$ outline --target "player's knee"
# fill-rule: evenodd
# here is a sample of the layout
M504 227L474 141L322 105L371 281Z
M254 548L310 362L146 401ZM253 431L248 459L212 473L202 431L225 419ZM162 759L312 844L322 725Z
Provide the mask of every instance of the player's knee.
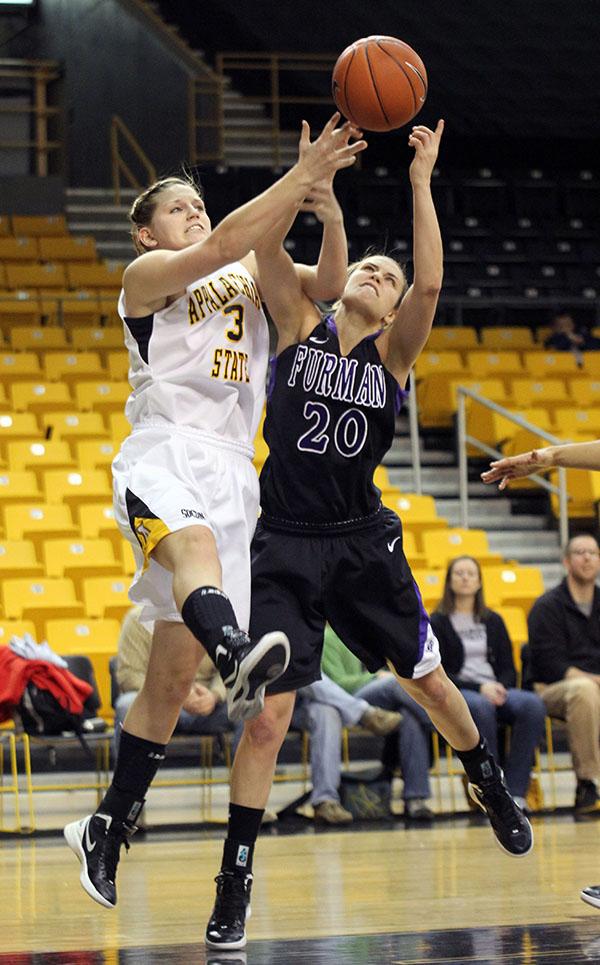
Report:
M155 677L148 675L143 688L156 704L181 707L188 696L195 677L195 671L191 669L178 669L176 667L171 669L169 675L162 675Z
M245 724L244 735L255 747L265 749L270 747L278 750L282 743L288 728L288 721L267 705L261 714Z
M413 695L421 704L427 708L443 708L448 702L450 695L451 684L445 673L438 668L425 676L412 682L418 692Z

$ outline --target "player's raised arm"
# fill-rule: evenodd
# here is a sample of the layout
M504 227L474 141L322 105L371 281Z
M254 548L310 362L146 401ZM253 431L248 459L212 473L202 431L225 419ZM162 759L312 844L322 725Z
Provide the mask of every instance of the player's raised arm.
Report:
M313 184L325 178L330 178L338 169L350 166L364 145L360 140L350 144L347 138L340 136L341 128L335 128L340 115L335 113L317 139L311 143L309 126L303 121L303 148L298 161L287 173L264 192L230 214L206 237L192 244L181 244L174 238L173 247L162 244L152 224L139 228L138 237L147 252L125 269L124 284L127 299L148 304L180 291L197 278L208 274L220 267L243 258L279 219L288 215L289 210L303 201ZM169 210L163 211L158 212L168 218Z
M491 462L489 470L481 474L482 482L490 484L498 482L500 489L505 489L512 479L521 478L551 468L575 468L591 470L600 470L600 440L597 441L551 446L531 451Z
M402 301L395 321L389 332L386 365L403 385L431 330L443 279L443 251L440 229L431 191L431 176L438 154L440 142L444 128L444 120L439 120L434 132L421 124L413 127L408 142L416 151L409 170L413 196L413 281Z

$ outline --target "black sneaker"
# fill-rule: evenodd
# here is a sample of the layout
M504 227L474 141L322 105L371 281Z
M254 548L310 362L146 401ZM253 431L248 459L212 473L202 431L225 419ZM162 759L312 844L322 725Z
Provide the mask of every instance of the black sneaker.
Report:
M214 908L206 930L205 943L209 948L226 950L230 949L235 950L244 948L246 944L246 934L245 927L246 921L251 915L250 900L253 877L250 873L243 877L227 871L222 871L216 876L217 892Z
M477 784L469 783L469 793L472 799L488 816L498 844L504 851L512 856L519 857L527 855L533 849L533 832L530 822L513 800L505 784L502 771L494 764L491 776Z
M266 634L254 645L246 632L238 629L226 628L223 642L217 645L215 653L215 663L227 689L227 706L229 719L233 722L250 719L258 715L264 707L265 688L284 673L289 663L290 653L289 641L282 631L274 631Z
M593 818L600 817L600 803L596 784L590 780L578 780L576 790L574 813L576 820L585 820L589 818Z
M80 879L83 888L95 901L107 908L114 908L117 902L116 885L116 872L122 843L129 850L129 839L136 829L133 825L114 820L109 814L97 813L76 822L68 824L64 829L64 836L69 846L79 859L82 865Z
M596 886L589 886L580 892L580 896L583 901L597 908L600 908L600 885Z

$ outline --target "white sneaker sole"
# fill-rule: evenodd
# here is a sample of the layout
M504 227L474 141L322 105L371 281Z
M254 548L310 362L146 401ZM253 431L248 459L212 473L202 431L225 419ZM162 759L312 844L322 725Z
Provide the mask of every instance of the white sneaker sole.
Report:
M580 897L583 901L592 906L596 908L600 908L600 899L587 893L585 889L580 892Z
M525 851L521 853L516 853L511 851L504 847L496 835L492 826L492 831L495 840L498 846L503 852L512 857L517 858L526 857L532 851L534 844L534 836L532 827L526 815L522 812L523 818L528 824L531 836L531 843L529 848ZM468 791L471 798L484 814L487 816L487 812L485 808L479 800L470 782L468 785Z
M264 635L241 662L235 684L227 690L227 710L229 719L233 722L251 719L259 715L264 706L264 697L266 687L282 676L288 666L290 657L290 645L287 637L282 631L274 631ZM264 679L251 691L252 685L251 676L265 658L273 659L272 650L280 649L280 658L266 668Z
M205 945L212 950L217 950L225 953L229 951L236 951L245 948L247 943L247 937L245 931L243 937L236 942L221 942L211 941L207 932L205 936ZM248 905L246 911L246 923L251 917L251 905Z
M85 832L86 824L90 819L91 816L80 821L69 823L64 829L63 833L67 843L79 860L81 865L80 882L83 888L92 899L104 907L111 909L115 907L102 896L96 889L88 875L86 857L82 843L83 835Z

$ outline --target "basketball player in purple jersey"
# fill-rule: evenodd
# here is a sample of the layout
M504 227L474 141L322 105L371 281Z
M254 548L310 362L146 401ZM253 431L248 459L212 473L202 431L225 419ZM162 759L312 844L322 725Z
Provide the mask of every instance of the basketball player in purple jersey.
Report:
M371 672L390 667L457 753L469 777L471 796L488 815L499 845L511 855L523 856L533 848L532 826L508 793L500 770L481 739L462 695L442 670L438 646L402 548L401 519L381 505L380 493L373 484L373 472L393 442L396 414L402 402L409 373L429 335L442 282L443 266L442 243L430 185L444 125L441 120L434 131L420 125L413 128L408 142L416 152L410 168L414 212L413 283L408 287L402 267L386 255L369 255L350 268L345 288L333 311L324 317L306 293L282 244L290 222L282 222L255 249L266 302L278 332L277 355L272 364L264 434L271 451L260 476L262 513L252 545L252 590L251 633L260 635L269 626L283 627L291 643L291 658L286 672L268 689L264 712L246 724L233 767L231 800L236 809L236 833L230 826L217 883L217 897L205 936L209 948L243 948L251 893L253 848L268 797L277 754L288 728L297 689L319 679L324 627L326 620ZM343 217L330 188L316 190L315 210L326 221Z

